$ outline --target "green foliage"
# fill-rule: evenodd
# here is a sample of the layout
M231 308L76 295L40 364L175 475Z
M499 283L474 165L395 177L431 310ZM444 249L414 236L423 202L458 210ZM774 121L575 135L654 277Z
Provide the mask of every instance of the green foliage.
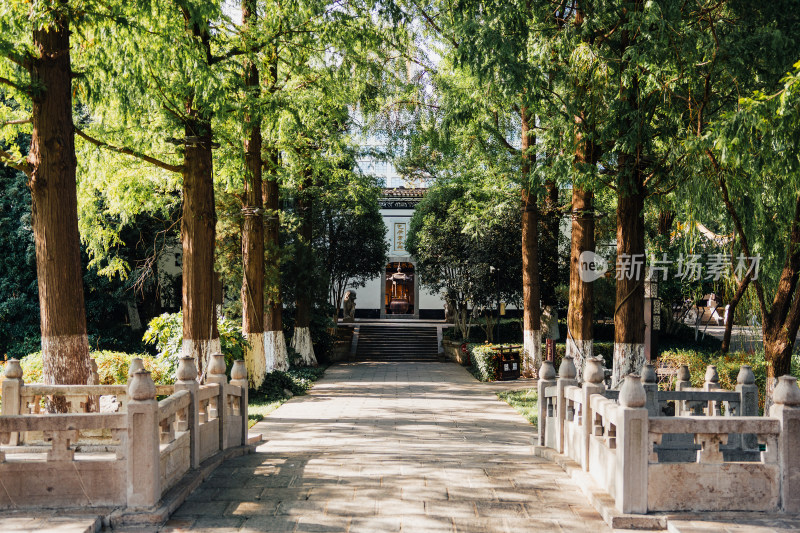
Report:
M747 364L751 366L755 377L755 382L759 390L759 408L763 412L765 399L767 368L763 352L750 354L742 352L732 353L722 355L717 352L683 349L677 349L664 352L659 356L659 362L677 369L682 365L688 365L691 376L692 387L703 387L707 365L716 365L721 387L728 390L735 390L740 365ZM793 361L792 374L796 376L800 375L800 367ZM674 382L669 386L674 389Z
M156 347L159 359L165 362L167 366L165 370L169 376L174 377L178 362L182 354L183 337L182 320L182 312L176 313L165 313L151 320L144 335L144 341ZM228 373L235 359L244 359L244 354L249 345L241 330L241 324L222 316L217 316L217 325L220 337L221 350L225 358Z
M441 293L454 306L456 323L464 338L468 335L469 307L480 310L489 318L496 307L498 295L505 302L519 303L521 296L521 256L520 251L521 231L517 198L513 190L491 192L466 183L444 182L430 188L424 199L418 204L411 220L406 246L409 252L416 257L418 273L423 285L432 292ZM485 216L473 222L473 227L467 228L469 202L479 202L484 206ZM487 336L492 337L491 329L487 323ZM492 273L490 266L500 270Z
M469 344L468 348L470 356L472 374L481 381L493 381L497 379L500 359L499 353L492 349L492 345L486 344Z
M174 378L168 369L168 365L162 360L147 354L142 354L107 351L90 352L90 356L97 362L100 385L118 385L127 383L128 370L132 359L138 357L142 359L145 369L151 372L154 382L158 384L170 384L174 382ZM42 383L42 352L35 352L25 356L19 361L23 371L23 379L25 383Z
M290 368L287 372L279 371L273 371L266 375L265 380L258 390L254 390L250 391L250 397L259 402L286 399L288 396L285 391L289 391L293 395L300 395L304 394L312 387L314 382L321 378L325 371L324 367L309 368L305 367L303 368Z
M501 391L497 392L497 396L511 406L518 412L524 416L532 425L538 425L538 392L534 387L529 389L525 389L506 391Z

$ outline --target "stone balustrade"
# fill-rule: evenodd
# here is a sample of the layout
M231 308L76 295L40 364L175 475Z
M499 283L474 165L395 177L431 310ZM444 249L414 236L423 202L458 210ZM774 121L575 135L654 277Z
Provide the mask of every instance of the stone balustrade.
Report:
M769 416L758 416L757 390L751 368L742 366L736 391L724 391L719 388L716 368L709 366L703 388L690 388L687 368L680 369L677 391L658 391L653 367L648 364L640 375L627 375L619 391L611 391L605 387L603 360L598 358L586 360L583 385L575 381L575 367L571 357L565 357L557 376L551 362L544 362L540 371L539 389L539 446L551 448L575 461L604 490L614 499L619 512L641 514L658 511L800 511L800 393L795 378L784 376L779 379Z
M224 357L213 355L206 384L199 385L194 360L190 357L181 358L174 386L156 386L141 363L132 365L128 386L75 385L71 386L24 384L18 361L10 360L2 386L2 413L0 419L0 478L5 490L0 491L0 509L94 507L153 508L166 492L205 460L227 449L247 445L247 379L243 360L234 362L230 384L225 374ZM70 399L70 413L49 414L40 408L42 399L63 395ZM113 395L119 407L106 412L98 412L99 398ZM156 396L167 396L158 402Z

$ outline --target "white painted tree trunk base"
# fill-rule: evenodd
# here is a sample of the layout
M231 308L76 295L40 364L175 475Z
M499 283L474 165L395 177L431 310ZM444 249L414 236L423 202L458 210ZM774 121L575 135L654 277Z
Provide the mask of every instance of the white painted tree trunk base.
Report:
M593 339L585 340L578 339L578 340L568 337L566 343L566 355L572 356L573 358L577 373L576 374L576 379L582 383L582 374L586 360L593 356Z
M318 364L314 351L310 330L308 327L302 327L300 328L295 328L294 334L292 340L291 347L301 356L301 364L304 366L317 366Z
M74 363L74 357L76 353L82 353L86 355L87 375L90 379L92 369L90 361L88 335L84 334L79 334L75 335L41 336L43 375L43 381L48 384L59 384L57 372L52 372L53 367L58 368L64 368L68 367Z
M541 330L524 330L523 335L523 355L521 363L521 372L523 376L536 378L542 361L542 343Z
M182 350L182 355L193 357L197 366L201 378L201 382L205 382L205 377L207 373L207 369L210 363L210 356L218 353L222 353L220 340L218 337L213 339L198 340L188 339L183 339Z
M262 385L267 372L265 352L264 333L262 332L246 334L251 347L245 351L245 365L247 370L248 380L250 388L257 389Z
M635 373L640 374L645 362L645 349L644 344L636 343L614 343L613 363L612 388L617 388L622 382L625 375Z
M289 369L288 354L283 330L276 331L265 331L263 335L265 363L265 371L268 373L276 370L285 371Z

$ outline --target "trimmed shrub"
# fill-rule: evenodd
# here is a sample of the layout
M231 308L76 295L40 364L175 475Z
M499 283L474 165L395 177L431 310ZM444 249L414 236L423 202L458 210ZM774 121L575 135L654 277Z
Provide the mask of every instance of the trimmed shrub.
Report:
M471 368L473 374L481 381L494 381L498 376L500 356L498 352L491 349L493 345L485 344L469 344L468 349L470 354Z
M137 354L107 351L96 351L89 354L97 362L100 384L107 385L113 385L126 384L129 366L133 358L138 357L142 358L145 369L151 372L153 380L158 384L170 384L174 382L171 374L165 371L165 364L156 358L147 354ZM42 383L42 352L34 352L21 359L20 364L23 370L23 379L25 383Z

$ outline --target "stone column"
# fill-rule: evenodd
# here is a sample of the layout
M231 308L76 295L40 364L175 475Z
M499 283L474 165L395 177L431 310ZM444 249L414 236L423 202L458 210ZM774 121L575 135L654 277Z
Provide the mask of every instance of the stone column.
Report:
M174 388L175 392L186 390L191 394L191 399L188 411L187 424L187 429L190 434L191 468L199 468L201 458L199 424L199 403L198 398L199 384L197 380L198 373L194 358L191 356L182 356L179 360L176 376L177 380Z
M547 360L543 360L539 371L538 390L538 442L539 446L547 446L546 431L555 431L555 428L547 428L547 410L546 389L556 385L556 372L552 361Z
M643 368L642 372L641 381L646 394L646 402L645 406L648 411L648 416L653 417L660 416L660 408L658 400L658 389L657 376L654 365L650 363L646 363Z
M584 382L582 386L582 397L583 409L582 430L583 446L581 458L581 465L584 471L589 471L589 449L590 439L593 432L593 421L594 415L591 406L591 397L595 394L602 394L605 389L604 381L605 375L604 361L602 357L595 357L586 360L583 375Z
M686 390L691 388L691 377L688 365L681 365L678 370L676 377L676 383L675 390L678 391ZM675 416L682 416L686 415L688 411L687 402L683 401L675 403Z
M739 416L758 416L758 388L755 384L755 377L750 365L742 365L737 376L737 381L736 390L740 395L740 399ZM757 436L753 434L744 434L742 437L742 447L746 450L754 450L758 448Z
M21 414L21 389L24 384L23 377L23 372L18 359L10 359L7 363L4 376L2 383L2 407L0 411L1 416L17 415ZM15 432L9 434L9 440L7 444L14 446L20 445L20 434Z
M240 401L240 414L242 418L242 426L241 445L247 445L248 431L248 386L247 373L244 360L235 360L231 372L231 379L230 384L241 387L242 394Z
M619 407L617 411L616 440L617 444L616 459L616 507L619 512L642 514L647 513L649 441L648 413L645 407L647 396L639 376L634 373L625 376L619 396Z
M797 378L790 376L780 376L773 394L773 404L770 408L769 415L779 420L781 425L780 433L778 437L778 459L781 472L781 504L783 512L792 513L800 512L800 447L798 443L800 439L800 391L797 384Z
M161 497L160 476L160 446L158 416L158 403L156 399L156 388L149 371L139 370L133 376L128 385L128 403L127 410L128 424L127 447L127 507L147 508L156 505Z
M557 382L556 417L556 448L559 454L564 452L566 405L565 391L566 387L578 385L576 378L576 370L573 358L567 354L562 360L559 369L559 374Z
M716 365L707 365L703 389L705 391L713 391L721 389L719 385L719 378ZM721 411L719 402L709 400L706 414L709 416L721 416Z
M220 450L224 450L228 448L227 427L227 408L226 404L227 396L227 389L228 382L226 374L226 367L224 355L217 353L212 355L206 378L207 383L220 385L215 408L209 407L210 414L219 419L219 436Z

